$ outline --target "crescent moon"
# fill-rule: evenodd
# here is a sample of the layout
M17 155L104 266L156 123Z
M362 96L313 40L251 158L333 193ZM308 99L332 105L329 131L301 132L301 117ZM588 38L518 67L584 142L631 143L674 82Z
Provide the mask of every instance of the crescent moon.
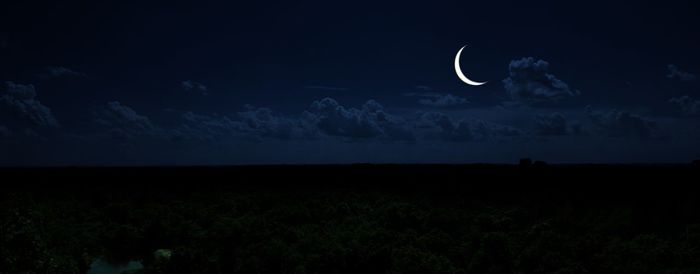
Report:
M464 82L469 85L475 86L479 86L484 84L488 82L478 82L471 80L464 75L461 70L460 65L460 57L463 50L466 46L465 44L458 52L455 58L454 65L455 71L458 77Z

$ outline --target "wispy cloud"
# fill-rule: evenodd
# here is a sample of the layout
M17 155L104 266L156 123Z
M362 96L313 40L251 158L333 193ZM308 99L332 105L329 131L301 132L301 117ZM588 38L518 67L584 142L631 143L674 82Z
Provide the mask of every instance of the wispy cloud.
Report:
M51 78L68 77L84 77L88 76L83 72L79 72L69 68L60 66L49 66L44 68L44 71L38 74L39 78L46 80Z
M622 110L612 109L605 111L597 110L593 110L591 106L587 106L586 111L590 120L600 133L613 137L634 137L644 139L657 139L661 137L661 133L657 122L648 118Z
M672 79L677 79L683 81L691 81L697 79L696 75L682 70L677 67L676 65L670 64L667 67L668 72L667 74L667 78Z
M308 89L325 90L332 91L345 91L349 90L349 88L339 87L328 86L316 85L312 85L308 86L304 86L303 88Z
M515 138L524 136L526 133L519 129L511 126L494 123L483 120L471 118L467 118L459 120L455 120L443 113L435 112L429 112L423 114L420 118L419 122L423 128L431 129L437 132L440 138L446 141L459 142L486 141L501 141L507 139Z
M192 91L201 93L203 95L208 95L208 87L201 83L194 81L191 80L181 81L181 86L184 90L188 91Z
M434 107L449 107L461 105L469 103L469 101L465 98L457 96L450 94L445 94L434 92L413 92L404 94L404 96L415 97L419 97L418 102L423 105Z
M675 105L683 114L688 115L695 115L700 114L700 100L693 99L692 97L686 95L678 97L674 97L669 100L669 102Z
M569 127L568 122L566 118L563 114L555 112L549 115L540 114L536 118L536 128L535 132L539 135L546 136L552 136L565 135L569 134Z

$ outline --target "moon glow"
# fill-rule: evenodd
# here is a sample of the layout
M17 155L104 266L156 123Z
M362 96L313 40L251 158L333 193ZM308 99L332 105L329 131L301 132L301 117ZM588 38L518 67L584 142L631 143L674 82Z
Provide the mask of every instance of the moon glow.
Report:
M484 84L488 82L478 82L471 80L462 73L460 66L460 57L463 50L466 46L465 44L458 52L455 58L454 65L455 71L458 77L464 82L469 85L475 86L479 86Z

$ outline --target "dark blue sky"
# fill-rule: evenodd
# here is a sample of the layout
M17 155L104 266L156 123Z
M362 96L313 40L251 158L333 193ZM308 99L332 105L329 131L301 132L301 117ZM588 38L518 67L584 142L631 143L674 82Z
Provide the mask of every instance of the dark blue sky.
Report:
M316 163L386 162L411 163L514 162L525 156L553 162L686 162L700 157L700 66L699 5L691 1L578 3L557 1L461 1L457 2L399 1L267 1L192 2L56 1L4 1L0 9L0 165L114 165ZM453 72L453 57L466 44L461 64L468 77L489 83L475 88L462 83Z

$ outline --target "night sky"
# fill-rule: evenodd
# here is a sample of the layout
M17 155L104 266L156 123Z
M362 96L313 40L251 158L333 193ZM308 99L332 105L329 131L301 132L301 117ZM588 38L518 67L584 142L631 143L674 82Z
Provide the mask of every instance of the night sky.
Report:
M131 1L3 1L0 5L0 165L183 165L381 163L515 163L524 156L553 163L687 163L700 157L700 10L696 1L622 1L599 4L588 1L459 1L452 2L422 1L232 1L209 3L202 1ZM465 44L460 67L472 80L489 82L481 87L461 83L453 68L454 56Z

